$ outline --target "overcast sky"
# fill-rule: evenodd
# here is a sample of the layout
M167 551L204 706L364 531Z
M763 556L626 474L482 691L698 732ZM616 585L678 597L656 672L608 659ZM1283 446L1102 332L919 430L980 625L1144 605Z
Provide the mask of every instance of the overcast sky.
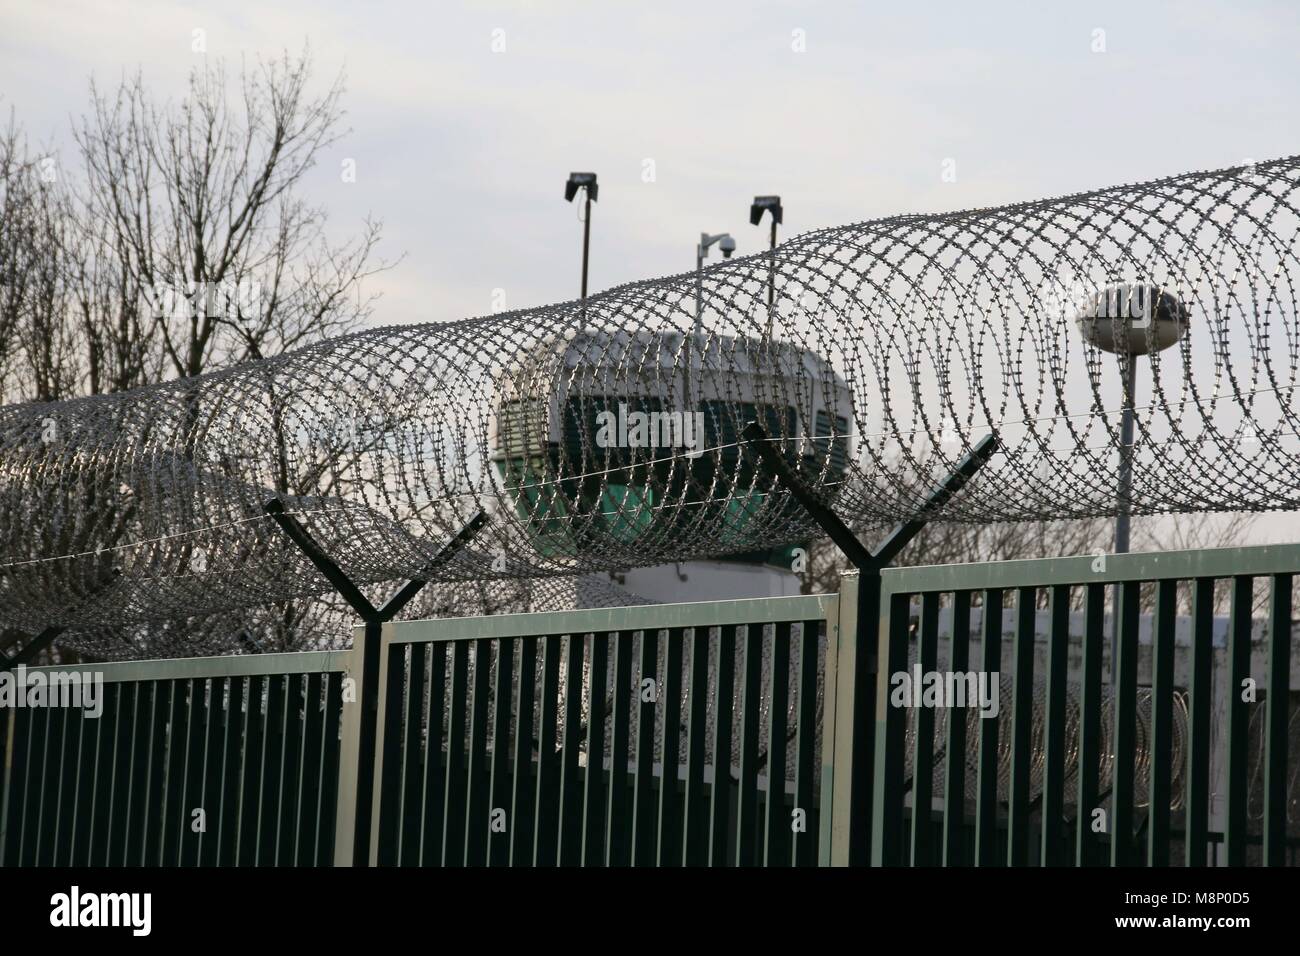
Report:
M689 269L699 231L733 231L741 254L758 249L764 238L745 218L754 193L781 193L790 232L904 212L982 206L1284 155L1300 149L1300 16L1294 3L1092 3L1071 12L1057 4L673 3L251 3L43 2L0 0L0 107L13 109L31 135L69 150L68 117L83 110L89 76L109 83L140 66L156 93L180 97L186 72L204 55L230 61L312 45L322 87L338 70L346 71L349 133L312 172L306 189L332 212L332 229L343 234L369 212L387 223L385 254L407 258L373 284L384 296L375 318L382 323L456 319L491 311L493 289L503 289L509 309L576 297L581 224L561 193L569 170L596 170L602 187L593 225L592 288ZM356 160L356 183L341 181L345 159ZM194 30L203 30L207 54L193 53ZM956 182L941 181L945 159L955 163Z
M180 98L187 72L205 57L228 61L313 49L319 89L344 70L348 135L329 150L304 184L310 198L330 209L333 234L343 238L369 213L387 224L382 255L405 260L373 281L377 324L453 320L489 312L498 289L511 309L574 298L578 292L581 223L561 194L569 170L595 170L602 186L593 222L592 289L690 269L699 231L732 231L742 254L760 249L765 234L747 223L748 204L756 192L783 195L787 234L891 214L987 206L1300 152L1300 5L1277 2L1093 2L1068 10L1056 3L720 3L630 2L464 3L250 3L44 2L0 0L0 110L12 109L32 137L71 154L68 119L84 110L90 76L108 85L139 68L157 96ZM357 181L343 182L342 169L354 162Z

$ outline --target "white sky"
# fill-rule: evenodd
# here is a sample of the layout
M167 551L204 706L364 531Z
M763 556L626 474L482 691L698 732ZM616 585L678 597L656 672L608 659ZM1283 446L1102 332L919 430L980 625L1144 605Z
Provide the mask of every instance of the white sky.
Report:
M582 227L561 192L569 170L596 170L602 186L593 224L591 289L692 268L698 232L731 230L743 255L764 245L764 231L747 225L748 204L755 193L780 193L786 209L785 234L895 213L984 206L1300 152L1300 5L1277 2L1092 2L1075 10L1034 2L900 4L608 2L486 3L179 3L0 0L0 111L12 108L31 136L70 153L69 117L84 110L90 75L107 84L140 66L156 93L179 98L187 71L205 55L192 52L193 30L204 30L208 57L238 60L312 45L321 87L340 69L346 70L349 133L307 178L307 194L331 210L332 229L342 236L369 213L387 223L383 255L406 260L374 281L377 323L451 320L490 312L498 288L512 310L576 297ZM356 160L357 182L344 184L340 172L345 159ZM940 181L946 159L956 161L956 183ZM644 161L654 160L656 182L643 182ZM497 30L504 31L505 52L491 50Z

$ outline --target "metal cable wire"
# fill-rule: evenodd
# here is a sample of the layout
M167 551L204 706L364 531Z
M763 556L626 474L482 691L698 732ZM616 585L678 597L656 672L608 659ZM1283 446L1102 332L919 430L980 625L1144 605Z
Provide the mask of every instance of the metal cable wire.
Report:
M439 572L440 582L557 576L761 550L803 542L816 532L802 511L742 449L738 434L747 420L760 420L817 493L852 524L873 525L910 516L942 475L996 422L1004 449L946 508L944 519L964 522L1090 517L1115 513L1125 371L1136 362L1132 513L1291 509L1300 504L1295 393L1300 346L1296 299L1299 156L1267 163L994 208L933 215L905 215L806 233L767 253L720 263L704 270L697 318L695 273L630 284L575 302L463 321L374 329L200 377L113 395L0 408L0 626L34 631L57 623L83 630L214 613L324 592L329 586L261 511L267 497L278 496L357 583L417 576L447 536L480 507L492 518L471 549ZM1117 287L1146 302L1145 321L1100 307Z

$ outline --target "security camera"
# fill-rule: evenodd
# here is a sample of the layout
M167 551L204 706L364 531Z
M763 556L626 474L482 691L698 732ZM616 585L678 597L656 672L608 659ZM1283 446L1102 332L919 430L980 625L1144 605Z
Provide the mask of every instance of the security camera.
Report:
M736 242L731 236L727 235L722 238L719 242L719 248L725 258L730 258L736 248Z

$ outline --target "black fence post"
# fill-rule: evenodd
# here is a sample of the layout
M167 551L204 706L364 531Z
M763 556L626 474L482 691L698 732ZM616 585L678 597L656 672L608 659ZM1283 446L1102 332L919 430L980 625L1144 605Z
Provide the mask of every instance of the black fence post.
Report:
M273 498L264 503L264 509L330 582L361 618L365 628L365 638L361 680L363 708L361 716L355 808L355 823L352 862L354 866L366 865L369 859L373 803L375 757L377 750L378 707L382 630L428 582L435 570L449 562L481 529L488 519L481 509L444 544L417 577L411 579L380 607L376 608L318 544L302 524L287 510L279 499Z
M779 485L798 501L858 572L858 603L856 619L854 671L851 677L854 699L849 768L835 767L835 773L849 773L849 811L848 866L869 866L873 856L873 827L880 832L881 794L876 792L877 730L876 724L879 635L881 616L881 573L932 518L998 450L1000 440L993 432L977 443L945 480L933 490L912 518L898 525L874 551L863 544L853 531L807 486L757 422L750 422L741 432L747 448L774 474ZM875 847L877 859L893 864L899 847ZM876 838L889 836L878 832Z

